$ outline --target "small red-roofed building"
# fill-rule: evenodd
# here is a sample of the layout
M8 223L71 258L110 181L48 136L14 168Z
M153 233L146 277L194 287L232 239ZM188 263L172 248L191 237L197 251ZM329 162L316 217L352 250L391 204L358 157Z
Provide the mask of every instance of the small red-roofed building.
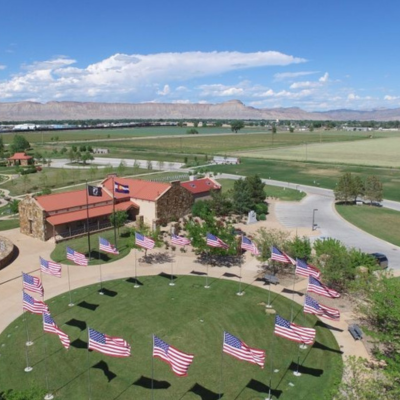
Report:
M197 179L192 176L190 181L182 182L181 186L188 190L192 194L194 201L207 199L211 198L211 191L215 190L216 191L221 191L221 186L218 182L213 179L208 177Z
M7 160L8 162L8 166L25 166L32 165L34 161L33 157L25 154L24 152L19 152L21 153L15 153L11 158L10 156Z
M191 193L181 186L179 181L168 183L151 182L137 179L121 178L110 176L101 182L102 191L101 196L87 196L86 189L40 196L26 196L19 204L20 226L21 233L46 241L53 237L55 241L87 234L88 228L88 218L90 232L96 232L111 228L110 217L114 211L126 211L129 220L134 221L140 220L151 227L155 225L177 219L185 215L190 211L193 201ZM129 188L129 193L118 193L113 189L115 182Z

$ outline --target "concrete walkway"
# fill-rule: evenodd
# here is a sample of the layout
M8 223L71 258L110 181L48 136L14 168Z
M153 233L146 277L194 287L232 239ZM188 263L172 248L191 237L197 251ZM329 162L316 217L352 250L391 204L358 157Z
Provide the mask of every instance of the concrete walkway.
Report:
M20 255L12 264L0 271L0 332L4 330L13 320L22 314L21 281L20 275L21 271L32 272L39 277L39 255L50 260L50 254L54 247L54 243L44 242L19 234L19 228L5 232L7 236L18 247ZM332 327L332 332L345 355L353 355L370 358L362 342L354 340L347 330L347 322L355 317L350 312L343 312L340 322L324 321ZM128 256L118 261L102 266L102 276L104 281L135 276L135 249ZM99 266L82 267L78 266L69 266L72 295L73 301L74 289L99 282ZM176 252L174 256L173 273L177 275L190 275L192 271L206 272L206 267L196 262L195 255L190 251L186 253ZM255 279L259 276L261 265L255 258L248 254L242 266L242 286L245 292L246 285L251 284L267 290L269 286ZM63 278L57 278L43 274L42 278L45 291L45 300L68 291L68 281L67 266L63 266ZM171 273L171 264L163 264L153 265L137 263L137 276L156 275L162 272ZM239 267L226 268L222 267L209 267L209 282L213 291L212 283L216 279L227 279L239 282L238 278L227 278L223 276L227 272L241 276ZM304 293L308 282L304 279L300 279L294 287L294 300L302 305L304 301ZM292 283L289 288L279 285L271 286L271 301L275 292L292 299L293 294L284 291L293 288ZM171 290L179 290L179 277L176 284ZM341 309L342 299L337 299L337 308ZM157 253L164 250L155 249L151 252ZM269 225L274 225L274 221L269 221ZM145 286L136 290L146 290ZM268 297L266 292L266 302Z

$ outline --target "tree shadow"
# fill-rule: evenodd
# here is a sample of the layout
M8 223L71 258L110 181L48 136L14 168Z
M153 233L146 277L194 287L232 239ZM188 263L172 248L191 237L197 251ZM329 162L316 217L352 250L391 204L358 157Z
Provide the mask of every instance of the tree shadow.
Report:
M96 309L100 306L97 304L89 303L85 301L82 301L76 305L79 306L79 307L87 309L91 311L96 311Z
M248 388L258 392L258 393L269 394L271 390L271 395L276 396L274 397L279 398L282 393L282 391L277 389L273 389L271 388L267 385L257 380L253 379L252 378L246 386Z
M126 282L131 283L137 285L143 286L144 284L136 278L131 277L127 279L126 278Z
M72 318L72 319L66 322L65 324L69 326L76 327L82 331L84 331L87 327L87 325L85 321L83 321Z
M322 321L318 320L317 321L315 324L315 326L324 327L322 328L327 328L327 329L339 332L343 332L344 330L330 325Z
M132 386L133 385L142 387L146 389L152 389L152 387L155 389L167 389L172 385L167 381L163 381L155 380L154 379L152 383L152 379L144 376L141 376L137 381L133 382ZM153 387L152 385L153 382Z
M115 378L118 376L110 370L108 364L104 361L102 360L92 366L92 368L99 369L102 371L107 378L108 380L108 382L110 382Z
M71 346L76 348L79 349L87 349L88 347L88 343L78 338L79 339L77 339L70 343Z
M91 252L90 254L92 259L96 260L100 260L104 262L104 263L110 261L111 259L111 258L107 253L101 252L97 250L91 250Z
M110 297L116 297L118 294L118 292L111 290L107 289L103 287L103 288L98 291L103 293L103 295Z
M212 391L197 383L196 383L191 387L193 388L189 389L187 393L191 392L198 396L203 400L218 400L218 399L223 397L223 394L216 393Z
M302 374L311 375L315 377L320 377L323 373L324 371L325 370L308 367L301 365L296 364L298 363L293 362L289 365L288 369L292 371L298 371Z
M315 341L312 347L314 348L323 350L333 352L339 354L343 354L343 351L338 350L333 348L331 348L317 341Z
M241 265L242 260L239 259L239 256L235 255L224 255L210 254L206 252L202 252L204 253L199 254L195 262L204 265L209 265L213 267L228 267L228 268Z
M176 280L177 278L177 276L176 275L172 275L164 272L162 272L157 275L164 278L165 278L169 280Z
M174 260L173 259L169 253L161 252L163 253L156 253L146 254L142 257L139 260L139 262L150 264L159 264L170 263Z

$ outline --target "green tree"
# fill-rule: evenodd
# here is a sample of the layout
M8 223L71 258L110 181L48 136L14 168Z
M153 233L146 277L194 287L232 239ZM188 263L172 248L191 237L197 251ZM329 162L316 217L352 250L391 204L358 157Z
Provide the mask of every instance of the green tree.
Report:
M252 192L250 187L246 181L241 179L235 181L233 187L232 196L233 208L236 213L240 214L244 214L251 210L253 206L253 201L251 196Z
M274 136L277 132L277 128L275 124L273 124L272 127L272 133Z
M117 168L118 174L118 176L123 176L126 170L127 166L126 167L126 162L123 160L121 160L120 163Z
M366 200L370 201L370 203L377 202L381 202L383 199L383 186L380 180L375 176L368 176L365 183L365 192L364 196Z
M134 173L137 174L140 168L140 165L138 161L136 159L133 164Z
M253 208L256 204L260 203L264 203L266 196L264 189L265 185L262 181L260 177L256 174L257 175L248 176L244 179L249 188L250 192L251 199L253 203Z
M128 215L126 211L116 210L118 211L116 211L110 215L110 222L114 228L115 227L116 227L118 231L118 236L119 234L119 230L124 224L128 217Z
M92 161L94 158L92 154L90 152L86 151L81 157L81 159L84 165L86 165L87 161Z
M294 128L291 124L289 128L290 133L293 133L294 132Z
M192 209L192 215L195 217L199 217L204 220L208 218L210 215L214 215L212 213L211 206L211 202L208 200L198 200L193 204Z
M244 128L244 122L240 120L235 120L237 121L233 121L230 123L231 129L231 131L236 133L240 130Z
M9 202L9 209L12 214L16 214L19 213L19 200L14 199Z
M153 166L151 160L148 160L147 163L147 168L148 170L152 170L153 168Z
M195 128L191 128L187 130L186 133L189 134L197 134L199 133Z
M300 258L306 260L310 259L312 248L309 238L305 236L301 238L296 235L293 239L286 241L284 248L287 253L291 255L292 258Z
M229 214L232 209L232 202L229 198L228 194L223 192L220 190L213 190L210 192L211 198L210 203L210 207L213 212L216 216L224 216Z
M3 138L4 137L0 136L0 157L2 158L4 156L4 152L5 148L4 145Z
M79 147L79 151L82 152L86 152L86 145L80 145Z
M254 240L260 252L259 258L263 261L267 261L271 256L271 247L275 246L279 248L284 248L286 242L288 241L289 233L281 230L273 229L259 228L256 232Z
M19 152L23 152L27 149L30 148L30 144L24 136L20 135L15 135L10 146L10 151L13 153Z
M342 201L348 203L354 199L354 195L357 189L356 189L353 177L350 172L345 172L340 178L334 190L335 200L338 201Z

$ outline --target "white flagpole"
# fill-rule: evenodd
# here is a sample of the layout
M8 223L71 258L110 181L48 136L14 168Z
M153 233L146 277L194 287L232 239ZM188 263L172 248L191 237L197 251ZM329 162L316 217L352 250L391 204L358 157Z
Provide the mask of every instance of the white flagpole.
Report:
M154 350L154 333L153 335L153 339L152 356L152 367L151 382L152 400L154 400L154 358L153 354Z
M89 334L90 336L89 326L88 329L88 343L87 354L87 358L88 376L88 388L89 400L91 400L91 385L90 368L90 363L89 352L90 354L89 347L89 339L90 341Z
M241 296L245 293L243 292L242 291L242 259L241 248L240 246L238 250L239 254L239 268L240 272L239 283L239 290L236 294L239 296Z
M204 287L204 288L208 289L210 288L208 280L209 263L210 257L210 251L208 251L207 256L207 262L206 266L207 264L206 271L206 283Z
M175 286L173 272L173 257L172 248L171 250L171 278L169 284L171 286Z
M135 250L135 283L134 288L140 288L140 285L138 284L137 275L137 250Z
M33 341L30 340L29 329L29 322L26 316L26 311L23 310L23 318L25 322L25 326L27 335L27 340L25 344L26 346L30 346L33 345ZM24 294L23 274L23 273L21 270L22 286L22 290Z
M45 375L46 383L47 393L44 398L44 400L52 400L54 397L52 393L50 392L49 388L48 371L47 352L47 335L45 331L44 336L44 355L45 371Z
M70 279L70 275L69 264L67 264L68 280L69 291L69 295L70 301L68 305L70 307L74 306L74 304L72 300L71 288Z

